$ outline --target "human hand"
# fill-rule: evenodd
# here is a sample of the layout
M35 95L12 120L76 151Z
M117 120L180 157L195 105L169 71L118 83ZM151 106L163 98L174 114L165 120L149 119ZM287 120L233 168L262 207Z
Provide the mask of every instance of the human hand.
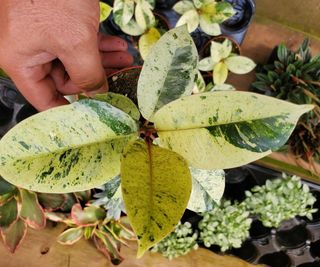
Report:
M122 39L115 37L107 37L98 35L99 19L99 0L93 0L7 0L1 0L0 17L0 66L13 80L25 98L40 111L56 106L68 103L63 96L83 92L99 90L107 90L105 72L109 72L116 68L124 67L132 63L132 57L126 52L127 44Z

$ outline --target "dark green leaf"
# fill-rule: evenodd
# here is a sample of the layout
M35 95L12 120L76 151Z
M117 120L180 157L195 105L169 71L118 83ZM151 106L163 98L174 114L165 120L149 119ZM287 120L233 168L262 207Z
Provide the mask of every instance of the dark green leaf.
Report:
M0 205L0 226L1 228L10 226L15 220L17 220L18 215L17 202L15 198L11 198L12 199L2 205L1 207Z
M286 64L287 61L288 51L285 45L283 43L278 46L277 55L280 61L281 62L285 64Z
M43 208L49 211L53 211L61 208L65 202L66 199L65 194L54 194L42 193L38 193L38 198L39 202Z

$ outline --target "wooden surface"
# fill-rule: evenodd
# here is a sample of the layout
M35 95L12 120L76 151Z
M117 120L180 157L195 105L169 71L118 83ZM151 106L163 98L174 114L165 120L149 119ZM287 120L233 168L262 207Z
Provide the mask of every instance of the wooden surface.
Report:
M65 226L60 224L55 227L48 227L41 231L29 230L25 240L19 249L13 254L8 253L3 244L0 244L0 266L3 267L109 267L113 266L104 256L97 251L93 244L88 241L82 240L72 246L64 246L57 243L56 238L63 230ZM121 254L125 257L125 261L118 267L254 267L252 265L233 257L217 255L205 249L199 249L185 256L177 258L176 260L169 261L160 255L155 253L148 253L140 260L136 260L136 247L133 242L129 247L123 247Z

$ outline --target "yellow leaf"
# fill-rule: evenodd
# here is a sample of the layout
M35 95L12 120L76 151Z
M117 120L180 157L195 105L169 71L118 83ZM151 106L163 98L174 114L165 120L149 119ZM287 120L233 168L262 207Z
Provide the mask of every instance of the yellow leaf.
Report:
M140 37L139 42L139 49L141 56L144 60L146 59L149 53L154 46L160 38L161 36L160 32L155 28L151 28L144 34Z
M219 62L221 63L216 64L214 68L213 75L214 84L219 85L224 84L225 80L226 81L228 74L228 70L227 65L223 62Z
M103 2L98 3L100 4L100 22L102 22L108 18L111 13L112 9L112 7L111 7L107 4Z
M187 163L181 156L172 151L148 144L143 141L136 141L127 147L123 156L121 166L121 174L122 192L128 217L133 229L137 236L139 244L138 257L142 256L144 252L157 243L170 233L178 223L181 218L189 200L192 185L191 176Z

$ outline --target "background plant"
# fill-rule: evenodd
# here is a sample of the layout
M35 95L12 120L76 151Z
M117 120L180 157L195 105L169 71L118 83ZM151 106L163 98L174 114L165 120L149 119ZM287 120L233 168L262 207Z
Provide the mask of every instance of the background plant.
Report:
M221 34L221 32L219 24L223 22L234 15L235 12L231 4L225 1L205 0L206 1L194 0L183 0L178 2L173 6L173 10L180 14L181 16L176 25L178 27L187 23L188 29L190 33L196 30L200 24L201 30L207 34L212 36L216 36Z
M197 169L216 170L240 166L265 156L282 146L291 133L300 115L311 109L310 105L300 106L252 93L232 91L191 95L198 66L198 56L196 48L185 26L168 31L157 43L146 60L140 75L137 92L139 105L139 110L128 100L131 104L122 106L103 100L83 99L69 105L55 108L38 114L23 121L7 133L0 141L0 174L14 184L35 191L55 193L64 193L87 190L101 185L120 174L122 191L127 214L139 244L138 257L161 240L172 231L179 221L189 202L192 186L190 167ZM146 121L141 123L131 116L140 111ZM152 144L155 137L159 138L159 145Z
M279 227L282 221L294 218L296 216L305 216L311 220L312 218L312 214L318 210L311 207L315 203L316 199L309 190L309 187L301 182L300 178L296 176L283 176L285 177L273 180L267 180L265 185L254 187L251 191L246 191L246 199L244 203L248 211L249 211L253 214L257 215L265 227Z
M202 59L199 63L199 71L213 71L213 85L220 85L224 84L227 78L229 70L230 71L237 74L245 74L253 70L256 66L254 62L249 58L242 56L236 55L232 53L232 42L227 39L222 43L211 41L210 56Z
M153 10L155 7L155 0L115 0L114 2L113 17L116 24L120 27L122 31L132 36L141 36L138 41L139 51L143 59L145 59L151 49L160 38L163 33L163 30L167 30L160 27L159 23L154 15Z
M296 51L289 50L284 44L280 44L273 55L269 63L259 68L256 76L257 80L252 85L253 89L257 91L271 96L298 104L311 104L315 105L315 109L302 117L299 121L297 127L288 142L290 150L296 155L305 159L310 160L312 157L319 161L320 151L320 102L319 98L320 94L320 56L312 57L311 53L309 40L307 38Z
M164 256L171 260L172 259L181 256L185 255L191 251L198 249L197 239L198 235L197 232L193 232L191 225L188 221L183 224L179 223L176 227L174 231L153 247L151 251L160 253Z
M249 218L249 211L247 211L245 205L240 204L236 203L232 205L230 201L222 201L220 205L214 207L212 211L210 211L203 213L203 219L199 223L200 236L199 238L204 244L207 248L213 245L220 245L221 251L225 251L231 248L237 248L241 247L242 242L249 237L249 230L251 225L252 219Z

